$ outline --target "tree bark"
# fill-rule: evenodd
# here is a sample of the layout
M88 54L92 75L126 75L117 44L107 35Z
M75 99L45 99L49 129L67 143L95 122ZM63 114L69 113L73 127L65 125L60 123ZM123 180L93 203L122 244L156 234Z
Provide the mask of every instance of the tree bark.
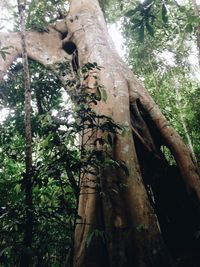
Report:
M200 23L198 23L196 31L197 45L198 52L198 56L199 68L200 66ZM196 0L191 0L195 16L200 17L200 10Z
M131 132L130 111L129 86L133 79L129 71L117 54L113 44L109 37L103 17L97 1L93 1L91 6L91 1L86 0L81 2L71 1L70 11L67 22L70 40L76 44L78 51L80 64L82 65L88 62L97 62L98 65L104 67L99 74L101 84L105 86L108 96L107 103L99 103L97 109L99 113L109 116L116 122L127 129L125 137L117 135L116 139L114 156L117 160L126 162L130 174L128 178L123 173L106 170L101 178L104 189L108 195L108 199L102 199L94 189L96 181L89 181L90 187L82 187L80 195L78 213L81 218L77 224L75 234L75 251L74 266L114 266L172 266L172 264L166 248L162 239L156 216L151 206L145 189L143 183ZM86 241L91 232L96 229L103 230L109 240L106 247L98 239L93 241L90 247L86 249ZM126 189L116 188L116 184L122 183L126 185ZM115 197L110 191L115 188L119 193ZM134 97L133 102L138 98L138 92L136 92Z
M20 31L21 39L22 55L24 75L24 84L25 98L24 109L25 115L24 119L25 133L25 141L26 145L25 150L25 159L26 171L24 175L23 179L25 190L25 208L26 214L24 228L24 239L22 253L20 261L20 266L27 267L31 266L31 259L32 259L31 255L33 236L33 228L34 224L33 213L33 208L32 185L32 178L33 174L32 165L32 140L31 117L31 96L30 79L26 43L25 25L24 16L25 6L18 1L18 6L20 21Z
M57 62L66 62L67 50L74 43L78 52L79 64L81 66L88 62L94 62L103 67L98 73L99 81L106 89L108 98L106 102L100 101L95 108L99 114L108 116L126 130L124 135L116 134L112 155L116 160L125 162L129 172L128 177L123 171L108 167L103 170L101 177L82 177L79 200L78 215L75 232L74 260L73 267L98 267L102 266L111 267L161 267L169 267L174 265L163 240L157 217L153 208L145 186L145 182L138 159L137 152L135 147L136 139L157 158L164 158L159 148L163 144L170 149L177 163L189 196L193 199L194 204L199 208L200 196L200 184L197 167L192 160L190 153L178 134L169 125L157 106L144 88L137 80L118 55L108 33L103 15L97 0L71 0L69 13L65 21L49 27L49 33L39 33L33 32L27 33L29 37L28 56L54 69ZM20 53L20 49L15 43L18 35L13 33L13 37L4 36L0 35L1 40L5 43L12 43L14 48L9 49L11 53L2 66L2 78L11 63ZM97 235L92 238L90 244L86 244L88 239L95 230L104 234L104 239ZM95 188L96 183L101 183L106 198L99 194ZM63 33L67 33L67 37L63 39ZM159 143L154 137L159 135ZM146 118L151 122L152 128ZM63 79L68 79L64 74Z
M29 58L36 61L40 63L48 68L55 70L57 64L61 63L65 63L72 59L63 49L63 34L68 30L63 28L64 22L59 22L49 26L48 32L39 33L41 32L32 31L26 32L27 46L27 54ZM8 54L5 61L1 56L0 59L0 80L2 80L6 74L7 71L12 64L18 57L22 56L22 48L20 44L20 33L16 32L11 33L0 33L1 47L9 47Z

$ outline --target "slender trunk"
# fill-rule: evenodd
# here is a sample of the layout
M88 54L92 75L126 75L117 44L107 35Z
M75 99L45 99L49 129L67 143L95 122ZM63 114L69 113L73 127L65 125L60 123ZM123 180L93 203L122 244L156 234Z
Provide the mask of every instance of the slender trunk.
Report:
M197 26L196 32L197 42L198 55L199 67L200 65L200 21ZM195 16L200 17L200 11L196 0L191 0L193 7Z
M24 111L25 113L24 123L25 127L25 139L26 143L25 154L25 158L26 172L24 175L25 199L25 205L26 215L24 233L24 246L20 262L20 266L27 267L31 266L31 253L33 234L33 211L32 188L32 141L31 118L31 95L30 82L28 62L27 52L26 45L25 26L24 15L25 5L20 3L18 0L18 7L20 18L21 38L22 50L22 54L24 74L25 101Z
M191 138L188 131L186 123L184 117L180 101L180 95L178 86L177 84L175 88L176 92L176 102L179 113L181 123L186 137L187 138L188 146L191 152L192 157L195 163L197 164L197 158L196 158L192 142Z

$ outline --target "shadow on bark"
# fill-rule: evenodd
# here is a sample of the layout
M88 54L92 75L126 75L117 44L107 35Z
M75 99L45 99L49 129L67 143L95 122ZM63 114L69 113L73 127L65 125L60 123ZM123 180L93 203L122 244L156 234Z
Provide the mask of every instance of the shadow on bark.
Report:
M161 146L167 146L167 145L149 116L142 107L140 101L136 101L135 105L131 105L131 115L132 125L136 133L133 130L133 135L139 162L146 190L147 190L150 202L158 218L164 240L166 244L176 261L176 266L181 267L196 267L200 266L200 259L198 255L200 251L200 241L199 236L200 230L200 214L199 209L191 196L188 195L179 170L176 165L170 165L165 156L161 150Z

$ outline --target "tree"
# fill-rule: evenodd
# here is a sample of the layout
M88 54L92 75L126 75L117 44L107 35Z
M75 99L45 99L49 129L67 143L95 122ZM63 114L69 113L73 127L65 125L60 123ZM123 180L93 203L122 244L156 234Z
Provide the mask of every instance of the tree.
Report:
M27 252L32 245L33 233L33 202L32 189L33 179L32 148L32 140L31 117L31 93L30 82L28 62L28 58L26 48L25 24L24 15L24 6L18 0L18 8L20 19L21 40L22 54L24 74L25 99L25 134L26 142L25 157L26 171L24 175L25 197L26 215L26 219L24 239L24 244L27 249L23 251L20 266L24 266L25 264L30 265L30 258Z
M193 113L194 108L190 109L188 100L191 93L195 88L195 70L191 71L196 67L188 60L188 56L193 53L191 50L195 45L188 47L188 43L192 44L192 40L196 35L196 30L198 26L198 16L194 16L194 12L190 5L186 4L178 5L176 2L172 3L164 3L157 1L152 1L150 5L147 0L140 4L135 3L136 6L131 5L124 19L124 34L126 38L128 53L128 59L134 70L135 74L143 79L145 86L149 91L160 108L170 122L181 135L184 139L190 149L193 156L194 160L198 160L198 140L196 143L193 132L194 126L189 129L189 114ZM171 61L166 58L171 56Z
M91 137L87 148L94 147L102 153L109 153L116 161L125 163L128 172L112 164L106 164L97 176L94 171L81 176L77 218L74 239L73 266L77 267L116 266L134 266L143 267L174 266L173 262L163 239L160 229L158 220L159 214L157 209L153 207L153 199L151 195L151 190L155 193L155 179L162 179L163 169L170 167L161 151L161 146L168 147L177 163L178 171L181 177L189 199L199 212L200 184L197 166L193 161L190 153L178 134L168 123L157 106L144 88L137 80L130 70L123 62L116 52L113 44L109 36L101 9L97 0L70 0L69 12L65 18L49 26L46 32L30 31L26 33L27 39L27 49L28 57L55 71L59 76L58 69L59 64L65 64L72 61L73 73L78 71L77 64L81 67L89 62L97 64L101 69L91 70L85 81L86 89L96 92L98 83L105 88L107 96L107 102L101 101L92 107L99 114L110 118L124 129L123 134L117 133L111 133L112 144L110 149L94 144L97 138L105 138L103 131L90 131L85 138ZM8 48L5 60L1 59L0 79L2 79L13 62L22 52L20 44L20 37L18 33L0 33L1 46ZM64 70L61 78L65 86L70 74ZM74 60L78 55L78 61ZM151 161L151 168L148 167Z
M7 106L11 112L1 125L0 144L0 170L0 201L1 205L0 210L0 233L1 237L0 246L0 264L4 266L18 266L23 252L27 252L30 258L31 266L46 266L63 264L66 260L72 246L75 208L75 200L71 180L66 176L66 170L70 176L72 168L74 176L79 162L79 154L77 148L78 144L74 144L75 134L77 132L75 128L76 124L74 120L69 120L68 114L72 118L71 108L66 104L70 101L64 100L65 104L63 104L61 84L53 74L40 65L32 61L29 61L29 67L31 80L32 98L32 108L31 117L33 141L32 140L33 156L32 187L33 204L32 208L33 214L33 223L32 242L29 246L25 243L27 215L25 200L25 145L24 108L24 93L22 64L20 62L13 65L9 72L6 82L1 83L1 91L4 92L4 99L1 99L1 106ZM51 113L56 110L56 116ZM39 72L39 79L35 78ZM65 124L65 128L58 129ZM61 145L58 144L59 137Z
M200 24L199 22L196 28L196 34L197 44L198 54L199 66L200 64ZM200 14L198 5L196 1L194 0L191 1L192 3L195 16L198 18L199 21L199 16Z

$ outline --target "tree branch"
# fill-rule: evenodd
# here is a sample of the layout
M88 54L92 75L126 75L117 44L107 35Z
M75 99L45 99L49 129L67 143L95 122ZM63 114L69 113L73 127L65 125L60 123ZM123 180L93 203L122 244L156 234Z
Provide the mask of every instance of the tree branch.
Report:
M129 82L130 103L134 103L137 95L143 107L148 113L158 130L164 139L168 148L169 148L176 161L183 178L187 191L194 201L194 202L199 208L200 196L200 184L198 168L191 156L190 152L180 136L169 124L164 116L149 94L144 88L136 79L133 75Z
M26 32L27 40L27 53L29 58L34 60L38 62L47 67L51 68L54 64L59 63L63 63L67 61L71 60L71 57L64 51L62 41L63 37L63 33L65 32L68 33L66 28L64 32L64 27L65 24L60 22L49 26L49 31L41 33L40 32L30 31ZM0 56L0 80L2 80L10 66L16 58L21 56L22 50L20 44L20 37L19 33L0 33L0 42L1 48L6 47L10 47L6 51L8 53L5 60Z

